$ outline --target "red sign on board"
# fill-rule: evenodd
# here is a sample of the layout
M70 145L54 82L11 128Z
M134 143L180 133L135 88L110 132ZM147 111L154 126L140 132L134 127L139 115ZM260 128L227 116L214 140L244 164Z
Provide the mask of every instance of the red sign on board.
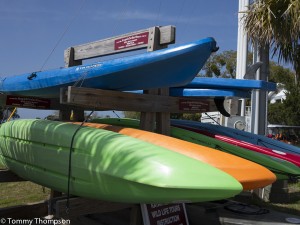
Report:
M186 214L185 206L182 202L177 204L141 204L144 223L146 225L188 225L187 215Z
M45 99L33 97L17 96L8 95L6 101L6 105L10 105L23 108L43 109L49 109L50 107L50 101L49 99Z
M145 32L143 33L137 34L130 36L129 36L115 40L114 47L115 50L121 50L123 49L132 47L147 44L148 42L148 40L149 32Z
M209 102L207 101L202 101L190 100L180 99L179 102L179 110L189 111L194 112L205 112L209 111Z

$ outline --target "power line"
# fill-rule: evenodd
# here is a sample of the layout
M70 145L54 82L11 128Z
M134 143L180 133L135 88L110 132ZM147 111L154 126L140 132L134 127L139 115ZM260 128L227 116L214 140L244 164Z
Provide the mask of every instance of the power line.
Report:
M162 4L162 0L160 0L158 11L155 22L154 26L156 23L157 25L158 20L160 16L160 13Z
M176 27L177 26L180 19L182 15L183 11L183 9L185 6L186 1L184 0L183 1L180 9L180 13L179 13L175 23Z
M86 2L86 0L82 0L82 4L81 5L78 9L76 13L74 13L74 15L70 22L66 27L62 34L58 40L50 53L44 62L40 70L41 72L49 60L53 53L64 37L65 35L69 30L71 26L76 19L78 15L83 8Z
M118 21L121 21L121 18L126 16L128 12L128 10L131 0L127 0L127 1L125 5L125 6L122 11L119 15L120 16L117 16L114 27L112 31L112 35L115 35L116 31L119 26L118 27L119 23Z

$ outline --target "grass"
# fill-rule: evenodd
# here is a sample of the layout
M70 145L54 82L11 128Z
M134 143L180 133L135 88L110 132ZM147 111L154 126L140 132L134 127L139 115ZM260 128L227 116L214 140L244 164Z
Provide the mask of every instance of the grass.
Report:
M3 208L11 206L21 205L25 204L38 202L49 198L50 190L39 185L28 181L23 181L21 182L14 182L0 183L0 208ZM5 167L4 166L0 164L0 169L5 169Z
M252 205L256 205L261 207L263 208L272 209L279 212L282 212L298 216L300 215L300 182L296 183L288 184L288 196L286 200L286 203L278 203L268 202L263 200L259 198L255 195L253 194L250 196L244 197L246 196L235 196L234 200L248 204Z
M28 181L24 182L18 182L0 183L0 208L2 208L12 206L20 205L37 202L44 200L45 200L50 197L49 196L49 192L50 193L49 189L44 188L41 186Z
M298 215L300 215L300 184L299 182L295 184L289 184L288 188L289 190L289 196L288 203L269 203L269 205L275 209L286 212L289 212Z

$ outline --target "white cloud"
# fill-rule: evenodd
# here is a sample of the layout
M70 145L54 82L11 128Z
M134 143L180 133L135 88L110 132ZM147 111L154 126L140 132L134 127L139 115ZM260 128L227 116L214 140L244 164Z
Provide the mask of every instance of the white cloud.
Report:
M214 14L205 15L197 14L193 16L187 15L178 15L160 14L159 16L155 13L139 10L130 10L132 11L121 12L117 12L99 11L91 13L86 14L93 15L91 19L100 21L107 20L120 20L118 21L127 20L138 20L155 21L172 24L177 23L187 23L191 24L217 26L222 25L226 25L231 19L232 21L232 16L228 15Z

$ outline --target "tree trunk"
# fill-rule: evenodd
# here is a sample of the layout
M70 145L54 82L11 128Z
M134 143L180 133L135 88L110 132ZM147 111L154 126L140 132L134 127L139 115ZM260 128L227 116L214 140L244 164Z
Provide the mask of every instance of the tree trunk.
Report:
M296 54L294 63L295 77L295 85L298 85L298 78L300 75L300 45L298 45L296 51L295 50Z

